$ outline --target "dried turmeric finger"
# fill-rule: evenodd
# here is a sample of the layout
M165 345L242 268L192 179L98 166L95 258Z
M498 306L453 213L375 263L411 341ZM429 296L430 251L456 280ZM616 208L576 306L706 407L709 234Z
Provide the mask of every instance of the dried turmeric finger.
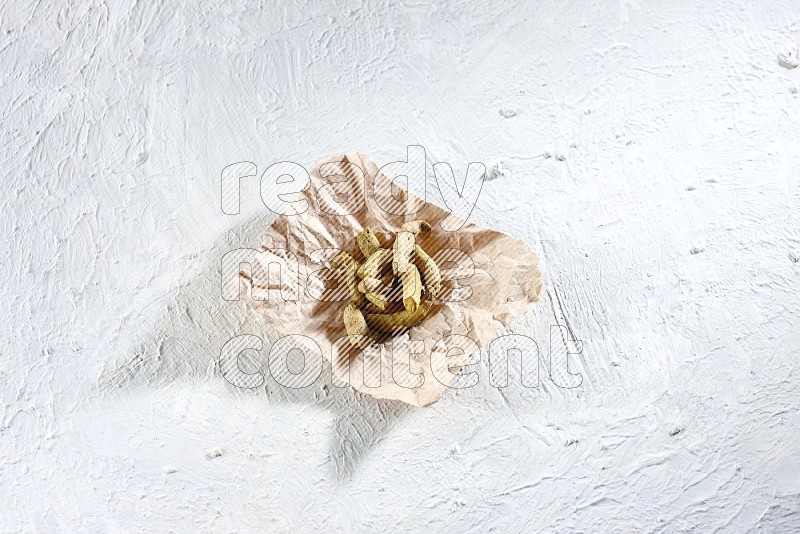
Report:
M369 258L377 249L381 248L380 243L372 230L368 227L364 227L362 231L356 236L356 243L363 254L365 258Z
M427 232L431 230L430 224L422 220L408 222L403 224L396 236L393 251L392 269L395 276L401 276L407 269L410 262L411 255L414 249L416 236L422 232Z
M423 220L416 220L414 221L407 222L402 225L400 231L403 232L412 232L415 236L423 232L429 232L431 228L430 224Z
M403 329L412 327L425 317L433 304L433 298L426 296L413 312L408 310L390 314L367 314L366 319L367 323L378 331L391 334Z
M414 312L419 305L421 296L422 284L418 269L411 263L405 272L401 274L403 303L406 310Z
M433 296L437 295L441 288L441 273L438 267L434 261L419 245L415 245L415 252L416 256L414 262L417 268L424 279L425 289Z
M401 276L407 269L410 262L410 255L414 248L415 240L415 235L410 232L399 232L396 236L393 248L392 269L395 276Z
M350 337L351 343L357 346L361 346L369 341L369 329L367 325L363 314L359 308L354 302L350 302L345 307L343 316L345 328L348 335L355 337Z

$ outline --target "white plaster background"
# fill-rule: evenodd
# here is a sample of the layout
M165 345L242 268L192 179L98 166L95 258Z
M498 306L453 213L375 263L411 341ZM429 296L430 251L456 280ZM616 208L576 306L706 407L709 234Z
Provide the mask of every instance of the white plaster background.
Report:
M3 304L0 326L0 526L1 530L166 531L521 531L791 530L800 524L800 376L797 369L800 305L800 71L781 68L776 55L800 39L800 3L746 1L428 2L189 3L15 1L0 4ZM260 332L243 305L221 301L215 270L222 251L255 244L268 219L258 197L258 180L243 183L243 214L229 217L220 211L219 172L228 163L250 159L262 170L277 160L311 163L336 152L359 150L382 164L403 158L407 144L425 145L432 162L447 161L461 174L470 160L503 165L507 172L486 184L472 220L517 236L541 251L550 295L510 328L547 344L547 325L565 316L585 347L575 366L585 377L581 388L562 391L546 378L538 392L514 382L502 391L486 383L448 395L428 409L413 409L334 389L236 391L217 374L213 361L230 335Z

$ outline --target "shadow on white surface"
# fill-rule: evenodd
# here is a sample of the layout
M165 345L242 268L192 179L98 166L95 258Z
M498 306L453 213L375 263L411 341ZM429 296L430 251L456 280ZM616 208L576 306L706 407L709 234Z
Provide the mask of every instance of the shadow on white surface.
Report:
M260 320L257 314L249 310L243 302L228 302L221 297L219 259L232 248L252 246L260 242L261 232L272 222L274 215L259 218L228 232L226 236L215 244L201 273L179 288L155 328L138 336L140 340L135 347L117 347L125 355L106 365L98 381L98 388L104 396L135 396L165 388L175 388L186 384L213 380L226 381L219 369L220 352L225 343L235 336L245 334L257 335L265 342L256 368L265 376L265 382L257 390L263 392L264 409L268 411L271 404L299 405L331 412L334 420L327 458L338 480L347 480L354 474L372 449L412 407L400 401L379 400L357 392L351 388L332 386L330 365L327 361L320 377L307 388L291 389L278 384L269 373L267 358L271 344L280 336ZM231 404L235 403L242 391L228 383Z

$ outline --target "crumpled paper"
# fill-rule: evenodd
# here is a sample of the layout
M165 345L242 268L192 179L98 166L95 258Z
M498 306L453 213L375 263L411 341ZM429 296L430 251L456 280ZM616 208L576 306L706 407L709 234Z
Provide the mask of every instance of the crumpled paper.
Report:
M427 406L439 400L448 387L458 387L462 365L475 362L469 358L493 339L498 330L530 308L544 292L536 253L525 243L498 231L482 228L416 196L390 182L372 161L361 154L354 152L329 157L312 166L308 187L294 197L304 213L279 216L266 231L261 246L262 255L250 261L250 269L242 268L233 283L241 298L264 319L269 327L287 337L282 350L320 351L331 364L333 385L351 387L378 398L397 399L416 406ZM349 296L327 262L340 250L350 251L359 262L364 261L354 239L364 226L371 227L384 247L391 248L394 235L404 222L417 219L427 220L434 229L416 240L432 256L442 270L443 290L428 315L420 324L381 345L374 344L362 352L349 344L341 317ZM284 261L282 277L270 276L268 263ZM410 205L422 208L412 216L394 215ZM443 231L441 221L447 229L462 226L456 231Z

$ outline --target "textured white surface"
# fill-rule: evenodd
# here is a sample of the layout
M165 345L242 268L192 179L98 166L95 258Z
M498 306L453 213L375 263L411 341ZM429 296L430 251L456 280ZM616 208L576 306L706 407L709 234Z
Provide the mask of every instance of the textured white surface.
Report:
M776 59L800 38L800 5L794 0L763 2L550 1L534 2L325 2L222 6L147 2L19 2L0 4L3 284L0 374L0 529L5 530L371 530L509 531L528 530L790 530L800 523L800 403L797 362L800 300L800 69L786 70ZM585 347L576 364L584 379L580 389L562 390L545 377L538 392L515 381L501 391L483 380L473 389L451 393L427 410L374 400L339 389L237 391L216 374L213 361L230 335L260 332L242 305L221 301L215 270L221 254L233 247L255 245L266 222L256 180L243 182L243 214L229 217L220 210L219 179L223 166L247 159L264 168L279 159L308 164L333 153L358 149L381 164L403 158L407 144L425 145L432 162L447 161L460 174L471 160L499 170L485 186L472 220L522 238L542 251L550 294L511 328L548 346L548 324L567 319Z

